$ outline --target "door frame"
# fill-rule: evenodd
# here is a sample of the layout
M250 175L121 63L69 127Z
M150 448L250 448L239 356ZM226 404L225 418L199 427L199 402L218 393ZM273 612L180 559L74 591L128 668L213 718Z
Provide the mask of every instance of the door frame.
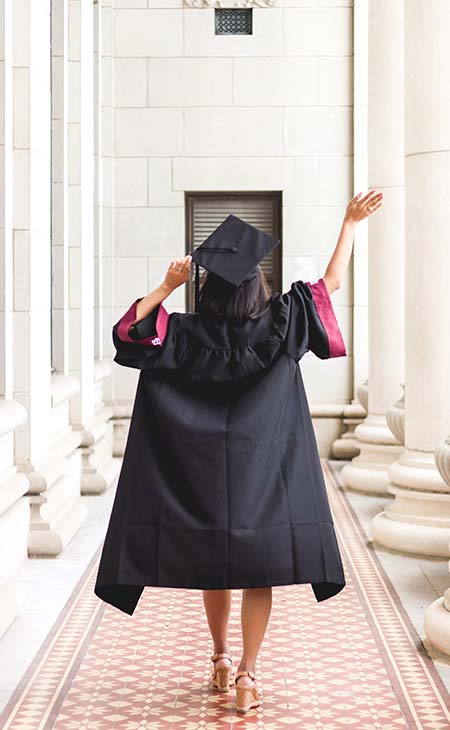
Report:
M272 250L272 267L273 291L281 291L282 283L282 191L185 191L185 254L193 254L194 201L200 198L211 198L218 197L230 200L237 199L260 199L265 198L272 201L274 226L273 235L280 240L280 244ZM186 287L186 312L193 312L194 306L194 277L191 277Z

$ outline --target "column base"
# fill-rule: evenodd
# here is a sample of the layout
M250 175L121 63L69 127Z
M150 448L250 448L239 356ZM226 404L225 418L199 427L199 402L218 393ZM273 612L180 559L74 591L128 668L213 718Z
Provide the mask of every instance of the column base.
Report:
M426 609L424 617L424 628L427 640L431 643L432 647L436 649L448 658L450 658L450 588L445 593L443 597L437 599Z
M30 497L31 515L30 530L28 540L28 553L30 557L49 556L57 556L62 552L82 525L87 515L87 508L82 504L79 491L80 487L81 455L77 448L73 453L66 457L66 467L63 474L48 488Z
M419 525L390 519L383 510L372 519L372 528L373 540L380 546L385 547L400 553L421 557L437 557L446 558L450 556L449 544L450 540L450 523L447 528L443 527L434 527L430 525Z
M380 513L373 518L372 525L374 539L381 545L403 553L434 557L450 557L450 496L449 489L437 470L432 453L415 451L406 449L398 460L389 469L390 483L388 489L395 499Z
M354 401L344 408L344 413L343 422L347 429L340 437L333 442L331 449L332 454L335 458L345 460L350 460L359 455L360 451L360 447L355 434L355 428L362 422L366 415L366 411L358 401Z
M388 427L384 416L371 414L354 430L357 440L356 444L360 449L359 455L353 459L351 463L344 466L341 472L341 479L346 487L358 492L386 496L388 492L389 479L388 472L390 465L398 459L404 447L398 443Z
M130 417L125 417L123 418L115 418L113 422L114 433L113 446L113 455L119 458L123 457L125 450L130 424Z
M120 460L113 457L113 424L111 419L112 409L105 407L99 412L86 429L81 432L82 442L80 448L82 459L81 494L86 495L101 494L113 483L120 470Z

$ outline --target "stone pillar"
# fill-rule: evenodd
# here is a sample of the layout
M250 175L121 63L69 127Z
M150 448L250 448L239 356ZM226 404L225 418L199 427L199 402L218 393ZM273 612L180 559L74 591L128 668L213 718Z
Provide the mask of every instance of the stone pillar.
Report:
M368 186L384 192L384 206L368 219L369 245L368 249L369 355L369 394L367 418L354 430L361 453L342 469L342 480L348 488L371 493L386 493L388 484L388 466L398 458L402 448L391 432L386 422L386 410L401 397L401 383L404 379L404 268L404 165L403 52L403 0L369 0L369 83L368 138Z
M367 327L368 323L367 298L368 267L367 260L367 220L359 224L355 232L353 255L353 372L354 393L352 400L344 409L343 423L347 430L332 445L332 453L335 458L348 460L359 454L360 447L355 435L355 429L368 414L358 397L358 385L367 377L368 357ZM358 191L367 189L367 102L368 30L368 0L355 0L354 5L353 40L354 55L353 60L353 172L353 188L355 196Z
M444 654L450 657L450 587L444 593L443 597L437 599L427 608L424 618L424 628L427 639L434 647ZM440 474L450 490L450 436L438 444L435 451L435 461Z
M14 576L27 557L27 544L30 513L28 499L24 496L28 489L29 483L25 475L18 472L14 462L14 432L26 421L27 415L25 407L13 400L14 375L13 338L13 289L11 285L13 278L13 199L12 195L13 175L13 95L12 62L12 0L0 0L0 242L0 637L18 613L25 596L14 580Z
M105 426L104 434L96 451L96 461L102 464L103 484L110 485L120 470L120 460L114 457L115 412L111 402L113 390L111 336L113 321L113 122L113 113L112 0L100 0L94 7L94 64L95 134L94 143L95 179L94 236L95 274L94 292L95 304L95 405L97 419ZM104 488L100 483L100 491Z
M405 16L406 110L406 358L405 389L405 447L400 457L389 469L390 482L389 491L396 499L373 520L374 539L393 550L422 555L447 557L449 553L450 527L450 489L435 465L434 452L443 435L450 432L450 290L448 280L450 269L450 233L449 220L450 198L450 107L446 91L450 83L450 58L448 52L448 39L450 31L450 5L442 0L434 0L428 3L407 3Z
M86 508L81 504L79 482L80 459L77 453L77 437L68 428L61 428L61 411L56 406L52 375L51 328L57 324L51 320L51 275L52 257L50 235L51 205L51 123L50 42L50 0L37 3L31 0L13 4L14 163L14 260L16 264L13 277L14 297L13 335L14 339L14 398L24 406L28 415L27 421L17 429L15 439L15 458L19 471L28 478L31 510L28 550L30 555L55 555L61 552L80 526L86 515Z
M71 422L81 437L82 472L81 485L82 493L100 493L110 485L117 472L117 464L112 458L112 427L108 422L112 415L111 409L103 404L101 393L101 381L110 371L108 366L97 368L95 362L95 331L94 306L95 302L94 193L95 166L94 161L94 12L93 3L69 0L69 71L71 82L69 89L68 225L70 288L69 307L70 349L70 374L80 382L80 391L71 401Z

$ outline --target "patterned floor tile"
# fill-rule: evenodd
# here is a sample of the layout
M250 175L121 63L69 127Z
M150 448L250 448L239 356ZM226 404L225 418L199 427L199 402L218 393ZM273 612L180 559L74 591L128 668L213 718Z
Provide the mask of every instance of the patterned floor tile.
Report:
M273 589L273 610L256 669L264 703L243 717L236 713L233 694L220 694L208 688L212 647L204 614L201 591L147 587L132 618L99 601L93 591L99 555L92 562L55 627L20 684L0 720L1 730L236 730L240 728L318 730L399 730L416 727L420 730L448 730L450 726L450 698L396 594L327 461L322 462L346 574L347 585L339 595L318 605L309 585L279 586ZM240 591L233 591L229 638L237 663L242 646L240 634Z

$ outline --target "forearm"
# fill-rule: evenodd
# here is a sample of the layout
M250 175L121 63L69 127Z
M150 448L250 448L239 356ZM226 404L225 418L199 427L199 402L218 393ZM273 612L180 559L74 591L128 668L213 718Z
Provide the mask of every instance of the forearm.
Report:
M337 242L328 264L323 278L329 293L331 293L338 288L341 284L350 261L353 245L356 223L357 222L344 218Z
M173 289L168 285L163 283L139 301L136 306L136 319L135 324L146 317L163 301L172 293Z

